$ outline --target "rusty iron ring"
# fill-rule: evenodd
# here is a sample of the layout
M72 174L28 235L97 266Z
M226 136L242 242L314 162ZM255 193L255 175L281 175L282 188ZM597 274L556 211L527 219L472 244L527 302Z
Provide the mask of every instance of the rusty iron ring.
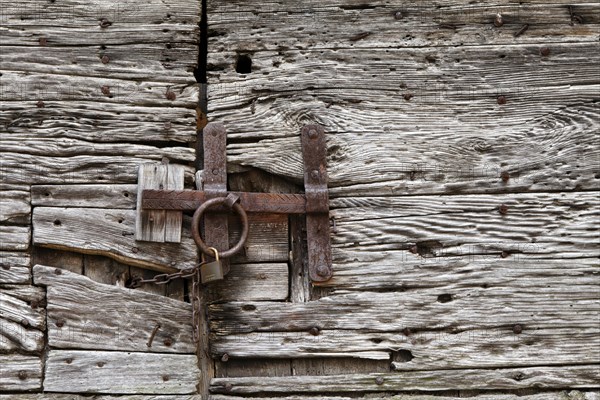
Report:
M242 225L241 237L234 247L218 253L221 258L228 258L239 252L243 247L247 239L249 231L248 217L242 206L237 202L240 198L223 197L215 198L205 201L202 205L198 207L194 213L192 223L192 235L194 240L201 251L208 256L214 256L214 252L203 240L200 234L199 228L202 215L211 207L218 205L222 205L227 206L237 213L240 218Z

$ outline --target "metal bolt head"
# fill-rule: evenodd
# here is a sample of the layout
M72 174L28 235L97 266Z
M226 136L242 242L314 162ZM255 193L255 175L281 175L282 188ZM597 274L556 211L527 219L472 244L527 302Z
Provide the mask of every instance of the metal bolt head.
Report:
M20 323L24 327L28 327L30 325L29 321L25 318L23 318Z
M499 206L498 210L500 214L504 215L508 213L508 206L505 204L503 204Z
M382 377L377 377L375 380L376 384L378 385L382 385L384 382L384 378Z
M55 324L57 327L62 328L64 326L65 322L64 320L60 319L56 321Z
M503 95L501 95L497 97L497 103L500 105L502 105L506 104L507 101L505 96Z
M541 48L540 49L540 55L545 57L549 56L551 52L549 47L543 47Z
M310 139L314 139L318 137L318 132L317 130L313 128L308 131L308 135Z
M321 264L316 268L316 272L318 276L324 277L328 276L330 272L329 268L325 265Z
M108 64L110 60L110 59L107 55L103 55L101 58L101 62L104 64Z
M403 15L401 11L396 11L394 14L394 18L397 20L399 20L403 18Z
M318 327L312 327L311 329L310 327L309 333L314 336L318 336L320 333L320 331Z
M314 179L318 179L320 175L320 174L318 170L315 170L311 171L311 177Z
M173 101L176 99L176 94L170 89L166 91L165 96L168 100Z
M499 13L495 15L494 22L494 26L499 27L500 27L504 24L502 15Z
M513 332L514 334L518 334L522 333L523 329L522 325L518 324L517 324L513 326Z
M139 251L140 250L136 247L132 247L131 250L132 253L137 254Z

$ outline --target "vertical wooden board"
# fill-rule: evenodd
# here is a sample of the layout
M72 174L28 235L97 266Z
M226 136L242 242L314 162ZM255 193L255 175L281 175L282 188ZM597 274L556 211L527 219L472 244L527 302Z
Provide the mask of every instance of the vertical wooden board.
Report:
M34 390L40 390L42 386L42 361L40 357L13 354L9 355L4 355L0 356L0 391L20 392Z
M197 367L197 360L195 355L183 355L125 352L102 351L50 350L46 363L44 385L44 390L48 392L79 393L136 394L191 394L196 392L196 387L200 373Z
M140 164L138 172L138 186L136 216L136 234L135 239L138 241L165 242L165 210L142 210L141 204L142 202L142 191L145 189L165 189L167 184L167 165L150 163L148 164Z
M178 243L181 241L182 221L182 211L165 211L165 242L171 242ZM184 188L184 168L179 165L169 164L167 167L167 175L166 190L180 190Z

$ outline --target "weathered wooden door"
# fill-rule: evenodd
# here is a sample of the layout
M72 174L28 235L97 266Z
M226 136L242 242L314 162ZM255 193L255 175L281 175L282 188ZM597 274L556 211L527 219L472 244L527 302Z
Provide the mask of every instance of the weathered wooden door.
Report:
M600 372L599 165L599 3L480 1L204 1L65 2L1 2L2 85L0 215L0 400L75 399L86 394L141 399L231 399L239 398L340 399L359 398L516 400L599 399ZM201 291L200 343L192 339L191 285L181 281L129 289L132 279L193 266L199 259L190 232L190 215L184 215L181 243L135 241L138 166L155 162L167 186L169 171L183 167L186 189L201 188L203 151L199 143L207 120L223 123L227 130L228 190L301 193L303 178L300 130L304 124L321 123L327 136L333 279L313 286L307 276L305 220L300 216L253 214L245 252L235 257L225 281ZM232 242L236 237L236 221L232 218Z

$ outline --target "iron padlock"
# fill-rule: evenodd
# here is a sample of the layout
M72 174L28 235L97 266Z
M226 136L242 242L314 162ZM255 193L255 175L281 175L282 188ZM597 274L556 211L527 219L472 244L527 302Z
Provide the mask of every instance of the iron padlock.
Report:
M204 255L202 255L202 259L203 263L200 268L201 282L203 284L211 283L211 282L223 280L224 278L224 272L222 264L219 258L219 254L216 249L211 247L210 249L214 252L215 256L215 261L204 263Z

